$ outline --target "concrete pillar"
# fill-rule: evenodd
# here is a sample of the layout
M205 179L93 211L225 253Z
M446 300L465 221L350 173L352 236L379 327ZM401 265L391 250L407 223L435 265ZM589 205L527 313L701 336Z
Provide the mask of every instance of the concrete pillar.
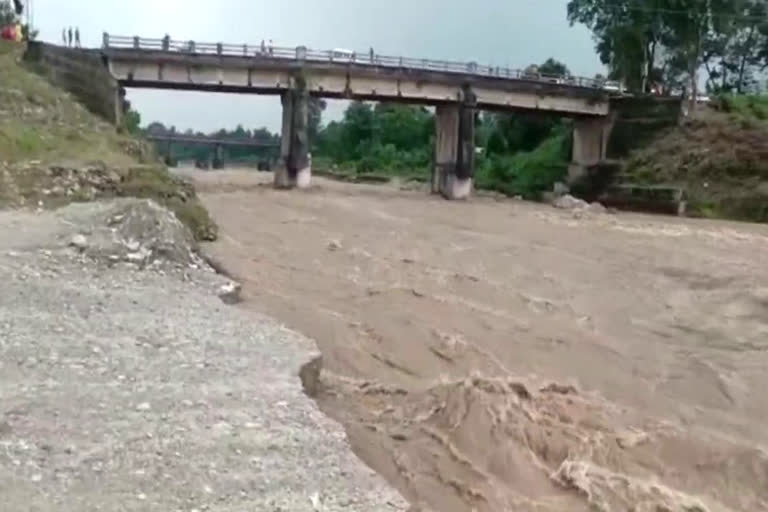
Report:
M297 79L290 90L284 93L281 98L283 107L281 145L281 163L275 171L274 178L274 184L275 188L287 189L296 187L305 188L310 185L311 175L311 165L309 153L308 123L309 105L309 95L304 80Z
M460 104L439 105L436 109L435 121L436 125L435 156L435 163L432 175L432 192L441 194L445 199L465 199L471 194L473 180L475 152L474 136L475 128L475 109L474 96L470 91L465 96L465 101Z
M573 125L573 139L572 160L569 166L568 181L573 183L586 175L589 168L595 166L606 158L608 140L613 122L608 116L603 118L587 118L575 119Z
M212 166L215 169L220 169L224 167L224 157L223 146L220 144L216 144L215 147Z

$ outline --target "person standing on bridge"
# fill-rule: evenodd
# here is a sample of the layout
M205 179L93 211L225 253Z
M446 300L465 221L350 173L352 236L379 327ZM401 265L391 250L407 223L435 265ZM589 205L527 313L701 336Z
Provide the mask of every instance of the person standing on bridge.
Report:
M63 46L65 46L67 45L66 28L62 28L62 42Z
M75 45L77 48L81 48L81 44L80 37L79 27L76 27L75 30Z
M70 47L72 46L73 34L72 28L71 25L68 29L68 39L67 46Z
M371 46L370 48L370 63L373 64L374 62L374 56L375 58L374 50Z

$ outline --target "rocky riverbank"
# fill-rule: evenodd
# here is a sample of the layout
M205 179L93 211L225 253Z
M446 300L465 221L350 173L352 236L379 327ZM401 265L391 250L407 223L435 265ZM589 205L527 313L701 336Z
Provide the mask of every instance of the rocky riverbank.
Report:
M302 390L298 370L317 354L313 343L267 318L226 305L219 295L232 287L228 279L215 273L196 255L189 231L171 214L150 201L128 200L70 205L54 212L0 211L0 447L0 493L8 510L195 510L386 511L406 509L403 499L351 453L342 428L322 414Z

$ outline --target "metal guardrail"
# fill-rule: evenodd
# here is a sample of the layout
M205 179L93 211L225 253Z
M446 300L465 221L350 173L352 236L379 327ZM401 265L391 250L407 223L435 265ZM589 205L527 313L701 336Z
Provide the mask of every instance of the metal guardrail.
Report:
M170 52L197 55L213 55L318 62L331 62L360 65L379 66L395 68L453 73L485 77L530 81L605 90L618 93L622 92L618 84L593 78L569 76L546 75L528 70L512 69L505 67L480 65L475 62L463 62L388 56L367 52L358 52L343 50L313 50L303 46L293 48L268 45L262 42L260 45L215 43L207 43L173 40L167 37L159 39L138 37L116 36L103 33L103 49L128 49L157 52Z

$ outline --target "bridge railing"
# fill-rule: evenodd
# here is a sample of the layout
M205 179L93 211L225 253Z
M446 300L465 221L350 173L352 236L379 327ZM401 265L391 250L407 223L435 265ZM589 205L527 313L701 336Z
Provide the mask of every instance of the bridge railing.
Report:
M512 69L506 67L482 65L475 62L464 62L428 59L422 59L382 55L369 52L353 52L334 50L315 50L300 46L295 48L274 46L262 43L258 45L241 44L211 43L173 40L168 37L158 39L152 38L117 36L103 33L103 48L128 49L147 51L158 51L205 55L218 55L320 62L331 62L430 71L466 74L485 77L491 77L559 84L577 87L601 88L605 85L603 81L592 78L557 75L547 75L528 70Z

